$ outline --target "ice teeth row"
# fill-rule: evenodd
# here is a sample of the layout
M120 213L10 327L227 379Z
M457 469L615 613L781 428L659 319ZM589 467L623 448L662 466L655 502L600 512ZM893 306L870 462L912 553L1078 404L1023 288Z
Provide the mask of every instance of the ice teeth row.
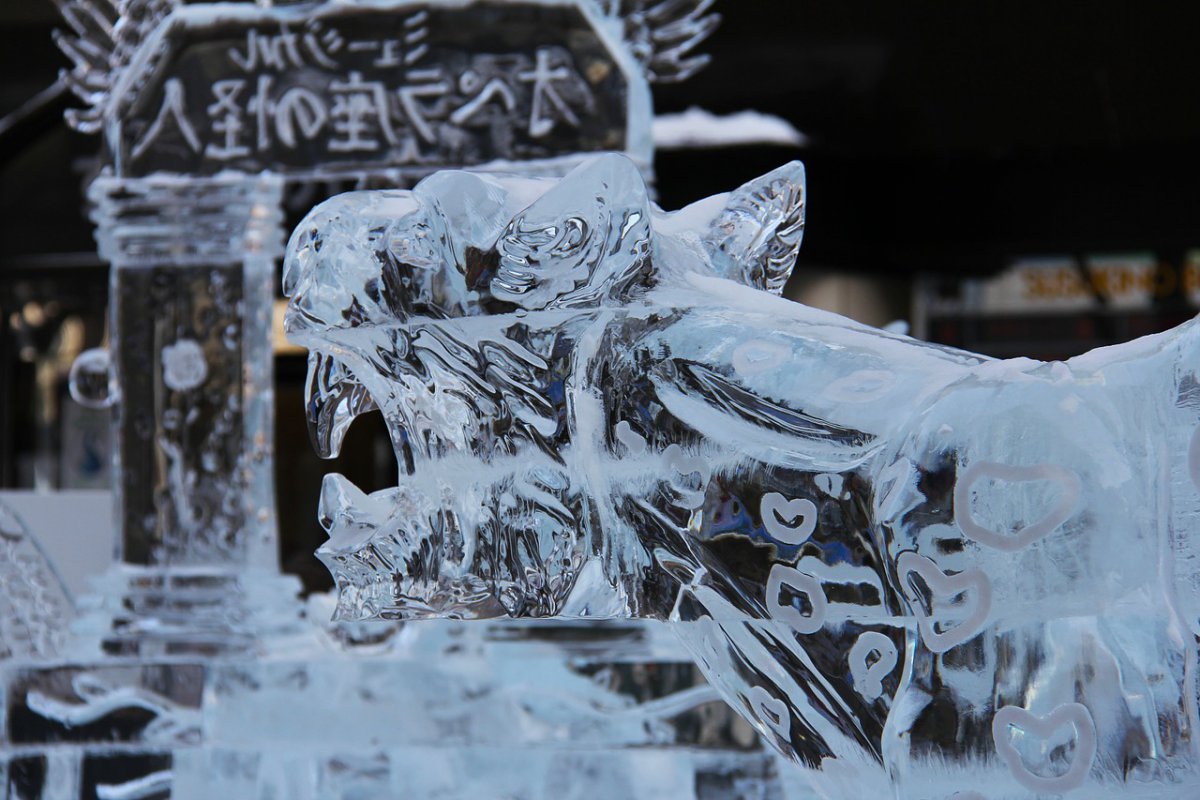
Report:
M364 619L376 616L398 605L397 592L403 584L416 579L422 583L421 576L405 576L412 553L420 548L417 542L409 541L411 534L395 528L385 532L369 522L361 519L356 525L336 528L330 540L317 550L317 557L333 575L339 594L338 619Z
M419 493L407 488L385 490L368 495L340 474L328 474L323 481L318 516L330 538L315 554L334 576L339 596L338 619L363 619L381 615L399 606L404 584L423 585L437 581L440 571L440 538L429 521L434 508Z
M310 352L305 393L306 415L309 431L314 447L321 458L333 458L338 455L346 432L354 419L359 415L379 408L368 391L342 363L333 356L315 350Z

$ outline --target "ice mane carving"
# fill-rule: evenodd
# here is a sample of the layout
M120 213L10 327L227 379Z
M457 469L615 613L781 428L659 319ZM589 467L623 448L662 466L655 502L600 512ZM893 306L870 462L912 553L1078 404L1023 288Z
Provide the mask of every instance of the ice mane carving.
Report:
M449 616L651 617L671 621L713 683L779 750L805 768L823 797L1029 797L1080 790L1086 797L1193 797L1197 787L1196 636L1200 630L1196 530L1200 500L1200 413L1196 324L1061 363L997 361L872 329L779 298L803 232L805 198L802 166L789 164L733 192L667 214L649 201L637 168L620 156L602 156L555 182L446 171L405 192L353 193L315 208L294 233L285 266L289 337L311 350L308 413L319 452L333 454L355 416L378 408L387 420L402 473L400 486L367 495L336 475L324 485L320 513L331 538L317 553L335 575L342 618Z

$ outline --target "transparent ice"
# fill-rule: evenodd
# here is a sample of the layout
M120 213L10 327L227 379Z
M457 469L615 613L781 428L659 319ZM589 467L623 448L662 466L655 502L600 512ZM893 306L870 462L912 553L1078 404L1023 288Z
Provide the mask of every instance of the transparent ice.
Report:
M400 486L367 495L337 475L325 481L320 515L331 537L318 553L337 579L339 619L458 617L651 618L670 621L714 687L828 798L1194 798L1198 794L1196 644L1200 626L1200 394L1197 323L1059 363L992 360L867 327L778 297L800 246L805 204L803 170L794 162L736 190L668 214L654 205L633 162L612 154L594 158L558 182L444 171L408 191L351 193L318 206L293 233L285 265L288 335L311 350L307 409L318 451L333 455L355 416L378 409L386 419L401 470Z

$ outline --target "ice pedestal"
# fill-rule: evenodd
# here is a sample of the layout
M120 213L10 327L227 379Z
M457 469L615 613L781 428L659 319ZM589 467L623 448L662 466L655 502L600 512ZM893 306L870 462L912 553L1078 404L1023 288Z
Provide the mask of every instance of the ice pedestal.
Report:
M211 672L206 710L207 746L186 756L212 768L187 770L176 785L177 797L200 797L218 786L236 793L273 787L291 797L382 797L517 798L602 797L706 799L783 798L777 762L752 732L708 687L698 685L694 666L666 629L614 624L599 630L542 625L474 626L459 622L433 621L400 627L377 623L351 632L332 625L321 634L307 657L300 659L285 649L260 661L217 665ZM311 616L328 615L330 603L312 603Z
M447 799L597 797L666 798L670 800L809 800L806 792L789 793L780 763L750 728L704 682L685 650L663 626L634 621L585 624L511 622L495 626L436 620L413 623L330 623L335 598L317 594L304 603L290 602L292 625L265 634L251 618L241 624L258 632L257 646L198 653L194 628L183 651L168 646L175 638L153 639L154 651L96 653L112 616L87 610L72 631L46 626L59 634L51 647L21 645L24 640L6 639L10 651L0 664L0 782L10 797L70 800L108 796L269 798L443 797ZM2 541L17 541L26 576L44 591L54 584L52 550L40 546L29 499L0 517ZM101 575L94 596L124 597L129 585L116 569ZM254 596L255 572L243 572L251 593L239 606L266 607L270 596ZM69 601L51 597L34 611L57 614ZM23 610L11 620L30 619L24 596L15 592L5 599ZM107 518L101 517L86 534L108 540Z
M663 627L624 623L584 628L511 624L496 627L444 621L402 626L379 623L357 629L316 623L272 642L258 658L223 657L203 660L110 658L85 664L70 662L5 665L7 720L4 756L12 796L70 800L103 796L133 796L147 786L170 798L271 798L443 797L452 800L498 797L546 800L568 797L694 800L807 800L807 794L787 793L778 760L743 721L700 680L687 654ZM328 617L332 598L310 600L309 619Z

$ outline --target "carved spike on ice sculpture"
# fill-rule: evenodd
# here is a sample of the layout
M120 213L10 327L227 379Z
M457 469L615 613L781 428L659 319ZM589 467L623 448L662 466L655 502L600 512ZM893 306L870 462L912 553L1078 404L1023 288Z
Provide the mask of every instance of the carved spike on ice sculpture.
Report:
M318 554L336 576L342 618L449 616L653 617L672 621L715 686L780 750L806 769L824 797L1014 798L1078 792L1086 798L1197 796L1196 637L1200 629L1198 518L1200 507L1200 335L1195 324L1060 363L992 360L869 328L777 297L799 246L804 210L803 169L791 164L732 193L668 214L653 206L633 163L611 155L588 162L559 182L442 172L408 192L349 193L321 205L295 231L287 256L288 333L312 351L308 406L320 450L332 454L352 417L377 407L387 420L403 475L399 487L366 495L334 475L324 488L321 514L331 537Z

